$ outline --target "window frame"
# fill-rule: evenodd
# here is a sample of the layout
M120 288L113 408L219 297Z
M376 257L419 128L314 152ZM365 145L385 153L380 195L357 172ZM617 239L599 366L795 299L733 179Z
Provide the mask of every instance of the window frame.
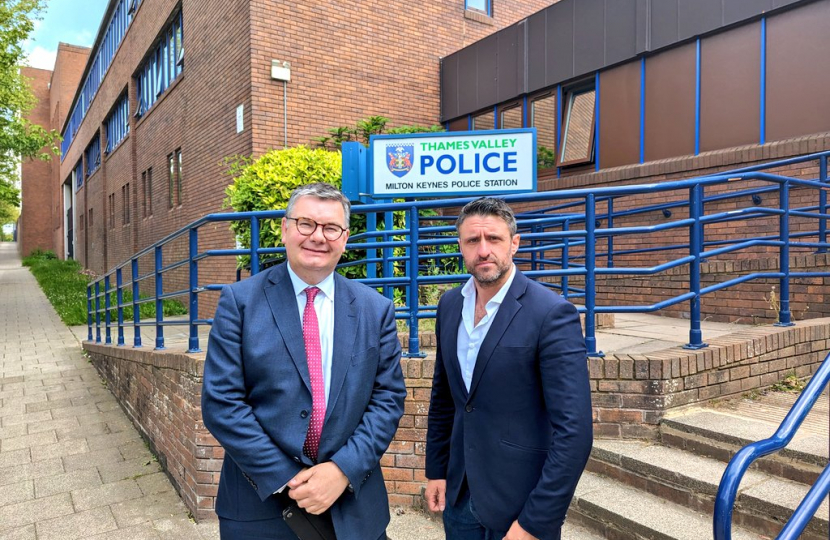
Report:
M557 135L558 145L556 157L557 166L564 167L579 165L586 165L595 163L596 115L596 90L593 81L589 84L582 84L568 88L562 92L562 103L560 107L561 121L561 134ZM591 109L591 124L587 152L574 159L568 160L563 159L567 150L568 137L574 105L576 98L587 93L594 93L594 103Z
M465 0L465 10L470 11L487 15L488 17L492 17L493 10L492 7L492 0L482 0L484 4L484 9L470 5L476 0Z

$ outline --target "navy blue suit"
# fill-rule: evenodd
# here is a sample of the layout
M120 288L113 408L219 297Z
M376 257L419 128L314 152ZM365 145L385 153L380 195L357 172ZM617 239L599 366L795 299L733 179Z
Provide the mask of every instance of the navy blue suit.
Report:
M248 522L281 517L282 503L273 494L305 467L314 465L302 452L313 403L298 306L287 269L284 263L223 289L212 326L205 365L202 408L205 425L226 450L216 505L217 515L230 520ZM348 478L351 485L330 509L338 540L362 540L379 538L389 522L388 499L379 464L398 427L406 392L400 362L400 352L392 303L374 290L335 274L334 315L334 342L329 395L318 458L319 462L334 461Z
M543 540L557 539L577 483L587 461L592 444L592 415L586 349L576 308L557 294L528 278L516 269L516 275L483 342L476 361L469 393L463 381L456 350L463 300L460 287L447 292L439 303L437 317L438 348L429 416L426 456L426 476L430 479L447 479L447 505L455 505L465 479L483 526L498 531L507 531L516 518L526 531Z

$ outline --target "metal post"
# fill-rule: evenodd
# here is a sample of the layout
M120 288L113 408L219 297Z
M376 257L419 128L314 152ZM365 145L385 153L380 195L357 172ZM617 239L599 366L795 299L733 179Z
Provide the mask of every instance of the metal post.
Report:
M419 337L418 333L419 325L418 313L419 303L419 289L418 282L419 262L418 251L419 229L419 219L417 207L411 207L408 214L409 218L408 226L410 233L409 260L409 286L407 296L407 304L409 308L409 351L403 356L410 357L419 357L423 358L427 354L419 352Z
M116 298L117 302L117 319L118 329L117 346L125 346L124 333L123 306L123 291L122 287L123 283L122 278L122 268L116 268L116 286L117 294Z
M614 259L613 242L614 238L613 234L609 234L607 241L608 252L607 257L607 264L608 268L614 268ZM607 220L607 227L609 230L614 228L614 199L609 197L607 204L608 213Z
M101 343L100 320L100 280L95 282L95 314L96 336L95 343Z
M781 244L779 254L779 261L780 271L783 275L780 279L780 300L778 322L774 325L779 326L791 326L795 324L791 321L789 286L789 275L790 271L789 264L789 182L790 181L786 180L779 185L779 193L780 209L783 211L779 218L779 231Z
M259 271L259 259L258 255L260 230L259 229L259 219L255 216L251 216L251 244L250 248L251 256L251 276L256 275Z
M531 270L533 271L538 270L536 247L538 246L537 240L533 239L531 242ZM531 235L539 232L540 228L538 225L531 225Z
M87 318L88 332L87 341L93 341L92 326L92 289L91 285L87 285Z
M690 224L689 236L690 234L689 249L690 255L695 258L690 264L690 273L689 288L693 296L690 300L690 324L689 343L683 346L687 349L699 349L707 346L702 340L700 294L700 272L702 241L702 230L701 221L703 198L703 187L699 184L689 189L689 214L694 223Z
M188 353L201 352L199 345L198 327L195 322L198 317L198 263L197 259L198 253L198 232L196 228L191 228L189 232L189 344Z
M384 278L394 277L394 265L391 259L394 254L394 248L383 248L383 267L382 272ZM389 211L384 213L384 228L387 234L385 237L385 242L389 242L393 241L393 236L387 233L394 230L394 216L393 212ZM394 300L394 288L386 285L383 288L383 295L391 300Z
M154 273L155 283L156 331L156 344L155 349L164 349L163 315L163 301L162 297L163 293L162 268L162 246L156 246L154 250L154 257L155 269Z
M377 214L374 212L366 214L366 233L376 233L377 229ZM377 278L377 266L375 262L367 262L367 278L372 279ZM366 257L367 261L373 259L377 256L377 251L374 247L370 249L366 250ZM371 236L368 241L377 241L377 236Z
M104 279L104 286L105 324L105 344L110 345L111 343L111 331L110 324L111 326L110 303L110 277L108 274Z
M569 269L569 248L570 238L566 235L563 239L562 256L562 262L561 266L563 270ZM567 299L569 296L569 276L565 274L561 277L562 291L562 296ZM562 227L563 233L569 230L570 219L565 219Z
M596 338L595 310L596 298L595 264L596 260L595 239L595 197L593 193L586 196L585 218L586 232L585 255L585 305L586 309L585 318L585 340L588 357L603 357L603 353L597 351Z
M823 183L827 182L827 155L822 155L819 159L819 181ZM826 218L822 217L819 220L819 241L822 245L826 243L827 231L827 222ZM825 190L819 190L819 213L824 215L827 211L827 198ZM816 253L826 253L828 249L824 246L817 249Z
M138 277L139 277L139 266L137 258L133 258L131 261L132 283L132 302L133 312L134 334L134 347L141 347L142 345L140 330L140 307L138 303L140 292Z

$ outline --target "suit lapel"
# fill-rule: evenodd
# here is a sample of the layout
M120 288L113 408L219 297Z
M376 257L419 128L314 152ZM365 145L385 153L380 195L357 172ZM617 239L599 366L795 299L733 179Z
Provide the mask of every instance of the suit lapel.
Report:
M355 302L355 297L348 280L335 273L334 332L329 398L326 411L326 421L329 418L336 404L351 362L351 358L357 333L357 323L360 309Z
M518 300L525 292L527 285L527 278L516 268L516 274L510 287L483 342L476 360L469 392L468 399L474 394L477 387L496 347L518 311L522 308Z
M269 277L270 284L264 288L264 294L269 304L277 328L301 377L309 392L311 392L310 378L306 358L302 328L293 287L285 264L281 264L272 271Z
M447 320L442 320L442 324L440 330L442 355L444 362L445 369L453 375L448 377L448 381L455 381L458 385L466 398L467 392L463 379L457 354L457 343L458 333L462 318L463 298L458 288L458 293L448 298L450 302L446 309L448 316Z

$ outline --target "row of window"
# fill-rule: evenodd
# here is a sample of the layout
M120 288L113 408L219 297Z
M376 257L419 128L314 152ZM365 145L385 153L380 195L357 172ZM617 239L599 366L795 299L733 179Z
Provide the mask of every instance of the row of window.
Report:
M129 132L129 102L127 94L124 94L118 102L110 115L105 121L107 141L106 154L111 153L114 149L126 136Z
M83 154L86 167L85 174L85 178L89 178L100 166L101 162L100 136L97 132Z
M70 119L65 132L62 134L63 138L61 146L62 156L66 155L68 149L84 118L111 63L115 53L127 30L141 1L142 0L119 0L107 25L107 30L99 48L96 53L86 78L83 83L76 103L70 115Z
M595 129L596 93L593 84L584 84L564 90L552 91L533 98L529 101L527 127L536 127L539 161L544 167L557 166L561 167L594 163L595 158L594 151ZM497 118L495 108L471 117L469 129L477 130L512 129L524 127L524 111L521 103L501 109Z
M184 61L182 14L180 10L179 13L162 33L162 38L156 47L145 62L140 68L136 78L138 105L136 116L140 118L154 104L159 97L182 72Z

